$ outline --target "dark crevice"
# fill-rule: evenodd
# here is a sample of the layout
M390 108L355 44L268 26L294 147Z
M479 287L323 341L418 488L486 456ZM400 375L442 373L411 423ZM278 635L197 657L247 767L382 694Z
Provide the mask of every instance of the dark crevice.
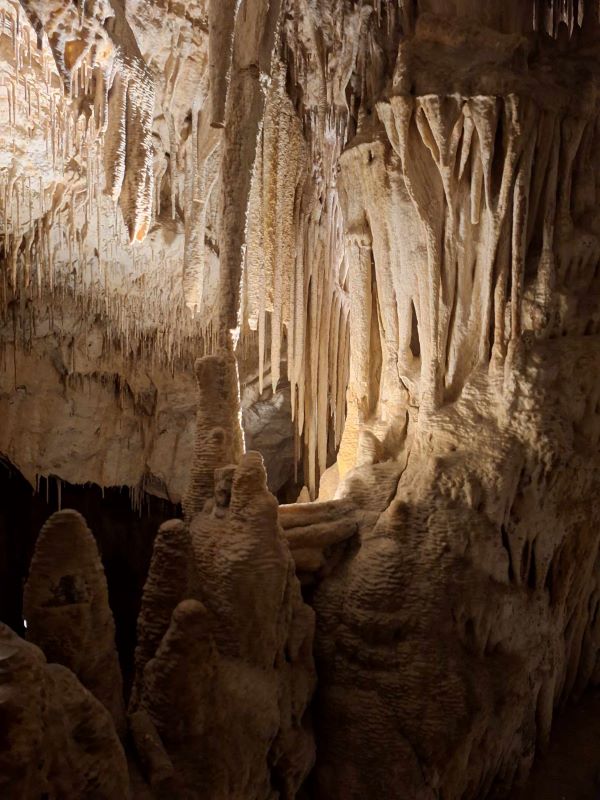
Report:
M509 582L514 582L514 571L509 538L505 525L501 525L501 532L502 544L506 551L508 556L508 578Z
M420 344L418 322L414 301L411 304L412 315L411 322L411 335L410 348L412 355L416 358L420 358L421 353Z
M530 589L535 590L537 586L537 574L536 551L536 541L534 540L531 545L530 554L530 562L528 576L528 585Z

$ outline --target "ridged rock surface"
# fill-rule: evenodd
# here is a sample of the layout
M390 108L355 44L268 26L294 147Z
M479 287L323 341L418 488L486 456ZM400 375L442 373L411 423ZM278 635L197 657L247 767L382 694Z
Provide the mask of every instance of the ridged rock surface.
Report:
M0 705L0 793L1 797L34 800L44 797L78 800L85 797L100 800L128 799L129 795L129 782L126 758L109 713L79 682L70 670L56 664L47 664L43 654L37 647L22 640L5 625L0 624L0 681L2 685L2 701Z
M307 714L315 682L312 648L314 614L302 600L292 558L278 523L277 500L268 492L261 455L251 452L242 457L239 465L220 469L215 473L214 499L192 519L187 537L182 522L167 523L160 531L141 610L136 685L130 711L134 720L143 712L160 737L164 750L176 769L169 787L174 796L190 796L212 800L271 800L294 797L314 761L314 745ZM144 662L150 643L156 643L165 623L164 610L174 607L169 624L151 659ZM193 563L186 565L184 555L191 543ZM141 742L142 760L149 764L152 758ZM151 609L160 608L158 627Z
M600 679L599 572L600 516L594 500L600 486L597 409L599 229L596 158L598 95L594 82L581 91L576 76L597 68L597 53L582 46L598 22L595 8L580 29L561 24L557 44L544 38L535 48L516 32L528 29L527 19L474 4L432 3L399 45L393 81L382 94L373 115L340 159L352 309L348 420L338 461L343 479L339 493L355 500L359 487L348 468L357 464L364 474L389 460L403 466L386 508L373 527L360 528L359 545L318 589L315 599L320 690L317 796L324 799L459 800L510 796L548 740L554 712Z
M305 713L312 693L311 612L302 604L286 537L317 615L317 764L308 788L318 800L476 800L511 796L547 740L555 713L600 680L599 546L600 172L600 3L596 0L197 0L161 3L150 0L21 1L0 0L2 73L0 132L0 416L0 448L33 481L39 472L146 488L178 500L190 475L184 521L161 530L142 610L130 730L150 783L158 793L244 800L294 796L314 756ZM296 507L277 512L256 455L242 455L237 359L256 377L258 396L288 380L292 451L309 498L328 498L315 512ZM191 418L196 401L191 365L197 361L199 396L195 443ZM278 452L273 470L291 461Z
M27 625L27 638L42 649L47 659L69 668L81 682L111 713L118 731L124 734L125 714L121 672L115 642L115 630L113 616L109 605L106 578L96 543L84 519L78 512L66 509L53 514L45 524L39 534L25 587L23 611Z
M242 442L239 415L239 393L237 367L234 355L226 352L196 360L195 371L199 394L194 447L194 458L192 463L190 483L184 501L184 512L188 518L202 510L206 501L212 497L213 491L215 470L236 461L241 452Z
M137 644L135 654L135 672L133 706L137 705L138 699L136 693L141 684L146 664L155 654L168 629L174 609L188 595L191 570L193 569L191 542L187 525L182 520L173 520L163 524L159 529L155 542L148 576L144 589L138 624Z

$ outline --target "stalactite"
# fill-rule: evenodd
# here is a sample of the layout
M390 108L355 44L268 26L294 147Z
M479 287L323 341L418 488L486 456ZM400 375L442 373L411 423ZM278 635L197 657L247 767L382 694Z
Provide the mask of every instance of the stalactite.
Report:
M66 296L73 296L76 302L83 302L109 322L115 347L136 356L140 355L172 364L181 357L191 363L204 347L198 326L186 312L183 289L172 281L165 286L162 263L154 262L154 269L149 273L144 259L138 259L127 247L119 212L102 193L100 155L105 143L103 137L108 82L96 68L96 102L92 118L98 125L85 125L79 113L74 83L72 97L65 97L48 45L44 43L43 50L31 50L29 67L39 77L37 97L38 115L27 123L30 129L23 139L15 139L15 134L20 136L25 116L11 117L13 140L25 153L33 135L51 144L48 153L51 163L35 182L16 169L27 169L27 159L12 157L0 163L3 201L3 249L4 255L3 286L8 275L9 286L1 292L3 310L12 298L22 293L32 300L45 298L58 309ZM56 178L66 162L85 164L84 192L77 183L73 188ZM14 108L30 103L28 86L9 77L15 93ZM144 199L134 189L131 202L138 219L145 218ZM80 91L88 87L92 71L84 61L80 66L89 78L76 81ZM5 24L0 31L16 30L16 20L5 10ZM13 39L23 51L27 46L27 35L22 32L22 37ZM130 314L123 314L123 298L126 291ZM72 271L76 252L80 256L77 272ZM123 264L127 264L129 288L124 280ZM151 193L147 182L144 190L146 199ZM115 219L112 232L106 221ZM79 135L66 133L77 128Z
M259 380L261 393L265 359L266 312L271 312L271 371L273 391L277 387L281 355L283 325L289 325L291 317L290 303L294 302L290 295L292 289L295 265L295 241L297 234L294 225L294 204L306 175L307 166L305 145L300 125L285 91L283 72L280 67L270 89L266 105L265 118L255 168L249 205L248 240L245 267L245 282L244 312L247 324L259 332ZM293 371L293 362L287 367Z
M280 0L257 0L250 9L247 2L243 4L242 13L237 15L234 27L233 49L231 75L226 105L226 123L223 140L222 185L224 189L219 247L220 257L219 305L219 335L221 348L228 348L237 344L241 325L241 293L246 230L246 221L259 136L264 111L266 82L274 65L274 50L278 41Z
M165 107L164 121L153 120L153 85L118 2L90 2L65 10L60 2L23 1L35 29L11 6L3 9L0 37L15 55L12 73L3 75L2 104L16 137L0 160L0 200L4 207L3 229L2 314L16 297L48 301L54 316L71 296L107 323L107 348L172 364L223 345L224 329L236 332L242 306L243 336L258 328L260 382L268 364L274 390L286 355L298 436L302 437L312 495L344 425L347 375L368 413L389 388L394 345L401 344L401 378L411 395L422 393L436 408L457 397L474 369L488 367L491 352L503 356L522 331L527 247L545 186L535 164L540 150L530 153L524 143L539 123L506 93L422 92L403 83L403 62L414 35L435 41L435 14L444 13L444 3L361 4L284 2L279 29L277 5L261 4L254 19L245 4L213 5L207 19L221 15L220 24L210 26L205 71L219 78L199 85L188 132L176 108ZM412 204L410 232L414 240L426 226L427 277L404 265L410 245L401 242L395 268L381 269L381 245L372 245L373 306L360 321L361 343L379 326L371 367L384 373L380 383L350 359L349 329L355 337L348 266L361 262L345 238L346 219L340 206L338 164L344 149L383 125ZM506 33L529 33L534 26L557 37L565 25L574 38L597 14L597 2L565 2L494 5L458 2L457 15L496 24ZM171 201L169 235L185 230L185 244L169 249L157 234L133 252L127 243L149 231L151 218L161 227L160 184ZM25 129L48 152L40 184L21 166ZM547 262L537 290L547 293L554 269L570 267L568 260L554 266L545 240ZM401 34L402 52L389 90L394 96L374 110L394 67ZM178 63L169 63L165 80L172 91L182 79ZM151 125L170 156L152 158ZM264 45L243 38L254 26L265 24ZM73 163L79 164L77 190L62 178ZM465 219L453 199L464 191L470 196ZM367 239L378 239L370 228L381 223L371 216L364 232ZM525 53L513 43L509 56L516 63ZM385 309L380 297L392 292L397 302ZM210 130L230 116L227 130ZM214 278L220 265L220 303ZM416 147L426 167L410 156ZM183 289L177 279L183 261ZM466 257L470 270L457 269ZM38 33L42 49L31 46ZM580 144L574 135L572 159ZM105 188L114 199L100 198ZM487 256L479 244L489 242Z
M215 127L223 127L225 122L225 112L227 92L232 62L234 34L236 18L240 4L240 0L209 0L209 69L211 100L211 124Z
M66 5L58 1L22 0L31 21L45 31L55 64L71 101L77 101L81 93L90 91L89 81L80 79L81 74L93 73L96 85L92 92L101 133L106 135L104 150L107 189L115 200L120 200L131 241L142 241L148 231L151 215L154 176L153 168L152 127L154 99L153 79L142 58L119 1L97 0L85 4L81 13L75 5ZM56 167L58 153L62 154L62 164L66 163L68 149L74 144L70 137L72 114L64 102L56 102L59 115L64 107L65 111L55 135L55 125L51 124L53 162ZM19 52L27 46L26 38ZM18 72L19 56L15 66Z
M210 107L205 107L205 100L203 96L193 111L191 145L186 178L188 184L189 210L185 222L185 245L183 279L183 289L189 309L200 317L205 331L216 315L215 305L216 299L210 291L211 271L207 256L205 239L208 214L211 200L218 184L220 161L220 138L210 126L209 117Z

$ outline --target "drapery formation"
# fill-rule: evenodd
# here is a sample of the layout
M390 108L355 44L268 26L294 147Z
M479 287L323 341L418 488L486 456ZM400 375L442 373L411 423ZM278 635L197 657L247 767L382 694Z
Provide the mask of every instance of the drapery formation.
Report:
M553 36L563 50L588 40L598 22L598 6L593 0L515 3L427 0L368 6L356 2L212 3L196 17L191 33L178 34L185 60L163 58L161 75L149 71L120 1L86 3L83 8L24 0L26 15L7 5L0 34L15 53L14 69L5 75L7 121L13 132L13 152L3 155L0 170L4 265L0 290L3 319L9 323L13 301L34 304L49 295L56 310L65 294L106 319L109 347L173 364L219 348L226 339L254 348L248 331L256 328L259 381L267 365L275 389L284 369L292 386L292 408L297 428L297 449L312 496L342 439L346 416L350 419L341 453L345 469L356 463L358 429L369 419L365 459L396 451L401 431L387 433L407 394L435 405L457 398L469 372L504 352L521 328L528 255L547 188L539 185L559 146L546 153L546 133L558 111L544 98L522 97L519 88L528 60L543 59L522 36L535 31ZM403 179L392 186L390 213L369 212L377 187L378 157L364 170L354 145L370 141L375 154L388 141ZM476 87L486 48L494 45L499 30L504 84ZM449 76L458 73L461 40L475 42L470 85L453 84ZM425 85L427 49L441 46L448 64L437 85ZM18 314L15 339L27 344L32 333ZM36 159L24 169L21 154L36 140ZM188 107L177 103L192 79L195 91ZM347 174L362 181L340 199ZM441 34L439 20L450 15L456 22ZM388 408L378 422L372 417L375 405ZM460 207L465 192L470 198L467 212Z

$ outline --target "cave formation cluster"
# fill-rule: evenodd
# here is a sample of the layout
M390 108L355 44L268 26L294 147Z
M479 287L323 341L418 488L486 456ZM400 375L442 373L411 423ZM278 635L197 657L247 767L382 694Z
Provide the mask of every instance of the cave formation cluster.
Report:
M116 616L92 520L64 507L52 514L39 532L22 592L22 628L0 624L0 796L4 798L231 800L476 800L513 797L550 741L556 714L600 682L600 3L593 0L0 0L0 457L38 490L41 482L128 488L135 509L151 494L180 509L158 529L139 607L131 674L125 672L115 633Z

